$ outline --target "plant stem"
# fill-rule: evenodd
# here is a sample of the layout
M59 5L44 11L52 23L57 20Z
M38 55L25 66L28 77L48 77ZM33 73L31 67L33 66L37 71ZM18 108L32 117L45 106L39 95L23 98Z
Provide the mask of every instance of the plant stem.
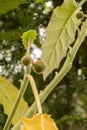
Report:
M78 5L78 7L81 7L87 0L82 0Z
M39 97L36 85L34 80L32 76L28 74L27 77L30 82L32 89L35 99L38 111L38 113L42 113L42 109Z
M78 50L86 36L87 36L87 19L82 26L81 30L78 34L78 37L72 49L71 48L71 52L68 53L66 60L61 70L60 71L51 82L40 95L40 100L42 104L50 93L56 86L63 78L68 72L70 69L72 65L72 63ZM24 116L30 117L31 116L32 116L35 111L36 107L35 109L35 101L29 109ZM21 120L17 123L18 124L11 129L13 130L19 130L20 126Z
M44 90L40 95L40 99L41 103L43 103L47 97L56 86L63 78L68 72L71 68L72 67L72 63L75 57L77 52L83 41L87 35L87 19L82 26L81 30L78 34L78 37L73 47L72 49L71 47L71 50L68 54L65 62L61 70L60 71L51 82ZM32 112L33 114L35 110L35 103L33 103L33 104L29 109L25 115L26 116L28 117L31 116Z
M17 97L12 108L11 112L8 117L5 125L3 130L8 130L10 126L15 113L20 102L20 101L22 98L26 89L28 82L28 78L27 80L26 73L27 75L30 71L30 69L31 68L27 67L25 73L23 81L21 85L21 88L20 89Z

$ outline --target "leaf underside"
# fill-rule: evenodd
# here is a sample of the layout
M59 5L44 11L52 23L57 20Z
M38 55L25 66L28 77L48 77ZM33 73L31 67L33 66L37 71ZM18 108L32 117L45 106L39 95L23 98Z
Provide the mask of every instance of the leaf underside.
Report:
M46 78L52 71L53 70L56 68L58 68L61 61L66 55L67 51L71 43L74 42L75 38L75 34L77 29L81 22L82 21L76 18L76 13L80 11L81 8L79 7L78 9L77 3L73 0L64 0L64 3L60 6L56 8L53 12L52 16L47 28L46 33L46 38L42 47L43 54L42 57L42 61L45 63L46 67L45 71L43 72L43 76L45 80Z
M12 108L12 104L13 105L15 100L18 93L18 89L13 85L12 84L11 82L5 79L0 76L0 103L3 104L4 108L6 114L9 114ZM26 103L22 98L22 100L19 105L19 108L18 108L14 118L13 117L13 122L12 123L14 124L21 118L26 105Z

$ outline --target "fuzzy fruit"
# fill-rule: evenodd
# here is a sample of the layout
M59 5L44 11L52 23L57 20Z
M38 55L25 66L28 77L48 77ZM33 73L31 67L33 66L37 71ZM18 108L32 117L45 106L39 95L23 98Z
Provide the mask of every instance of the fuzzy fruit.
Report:
M79 11L76 15L77 20L78 19L82 19L84 15L82 11L80 13Z
M44 63L40 60L38 60L32 63L32 67L33 71L37 73L38 74L40 74L44 71L45 67Z
M26 55L22 57L21 62L24 66L27 66L31 64L32 60L30 56L28 55Z

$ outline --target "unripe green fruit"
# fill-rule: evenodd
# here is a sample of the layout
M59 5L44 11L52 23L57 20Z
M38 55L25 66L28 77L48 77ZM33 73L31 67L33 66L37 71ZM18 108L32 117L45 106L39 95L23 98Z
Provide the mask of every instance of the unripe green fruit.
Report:
M22 57L21 62L24 66L27 66L31 64L32 60L30 56L28 55L26 55Z
M32 67L33 71L37 73L37 74L41 74L44 70L45 68L45 64L40 60L35 61L37 62L32 62Z
M76 15L77 20L78 19L82 19L84 15L82 11L80 13L79 11Z

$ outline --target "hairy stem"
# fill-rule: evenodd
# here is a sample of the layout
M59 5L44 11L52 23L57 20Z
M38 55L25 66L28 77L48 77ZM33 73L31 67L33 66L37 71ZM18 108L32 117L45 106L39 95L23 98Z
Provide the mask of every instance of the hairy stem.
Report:
M72 66L72 63L75 57L77 52L83 41L87 35L87 19L82 26L81 31L79 31L77 40L76 41L73 47L73 49L72 47L68 54L65 62L61 70L60 71L51 82L44 90L40 95L40 99L41 103L43 103L47 97L56 86L64 77L68 72ZM27 112L26 112L24 116L30 117L31 116L34 114L36 108L35 107L35 102L34 102ZM19 130L20 126L21 120L16 124L18 125L14 126L12 130Z
M73 47L74 48L71 48L70 52L68 54L65 62L61 70L60 71L51 82L40 95L40 98L42 104L44 101L51 92L56 86L63 78L68 72L71 68L72 66L72 64L77 52L83 41L87 35L87 20L86 20L82 27L81 31L78 33L78 37ZM35 109L35 104L33 104L30 108L26 114L26 116L30 116L33 112Z

